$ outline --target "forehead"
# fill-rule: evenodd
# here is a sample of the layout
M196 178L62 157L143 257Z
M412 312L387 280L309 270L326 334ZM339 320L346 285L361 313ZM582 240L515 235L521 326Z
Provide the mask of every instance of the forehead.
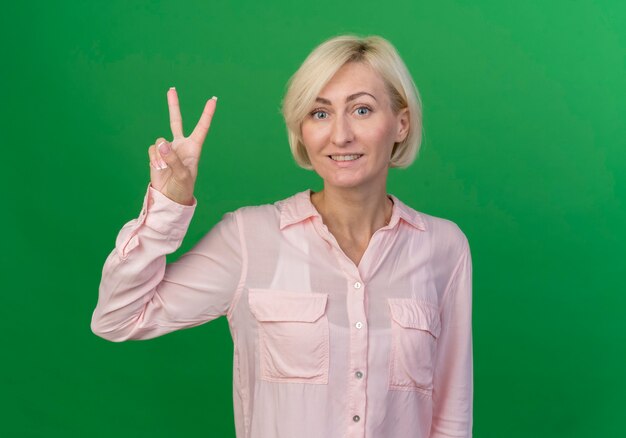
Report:
M385 88L383 78L374 70L369 65L358 62L349 62L341 67L322 89L319 94L320 97L331 98L333 95L338 96L348 95L355 92L364 91L370 92L376 96L384 92Z

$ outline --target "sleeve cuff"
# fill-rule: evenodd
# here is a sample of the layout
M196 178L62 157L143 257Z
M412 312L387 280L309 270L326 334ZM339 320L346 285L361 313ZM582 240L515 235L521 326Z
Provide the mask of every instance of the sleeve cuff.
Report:
M191 221L197 205L197 199L193 197L193 204L189 206L178 203L172 200L157 190L149 182L144 200L142 209L140 213L139 222L160 233L169 235L175 238L183 238L188 228Z
M139 245L138 234L143 225L167 237L168 241L182 241L186 233L193 216L197 203L197 199L193 197L193 204L189 206L177 203L166 196L157 190L149 183L146 190L141 211L138 217L127 224L118 235L116 245L120 259L125 260L130 252Z

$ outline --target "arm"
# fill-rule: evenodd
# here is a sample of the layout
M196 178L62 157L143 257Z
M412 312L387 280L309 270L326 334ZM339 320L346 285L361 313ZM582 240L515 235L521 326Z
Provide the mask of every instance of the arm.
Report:
M195 197L191 206L176 203L149 185L140 217L126 224L118 234L115 248L105 261L100 284L98 302L92 316L91 329L97 335L114 343L132 339L149 339L177 330L196 326L225 314L239 285L242 269L242 254L238 227L235 213L228 213L188 252L183 255L175 262L166 265L166 255L179 249L197 204Z
M434 407L430 438L458 437L467 438L472 437L473 391L472 315L472 265L470 249L465 238L462 254L456 266L443 298L441 312L442 328L438 342L437 362L435 369L433 399Z

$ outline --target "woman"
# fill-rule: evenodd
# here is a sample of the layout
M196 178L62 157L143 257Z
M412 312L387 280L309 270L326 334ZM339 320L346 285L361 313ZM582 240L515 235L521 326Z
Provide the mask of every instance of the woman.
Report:
M325 185L319 193L307 190L272 204L244 207L226 214L190 251L166 266L166 255L179 248L197 204L193 192L201 148L216 107L216 98L210 98L192 135L184 137L176 90L167 91L173 142L160 138L149 148L151 179L140 216L123 227L103 268L99 299L92 321L92 330L100 337L116 342L132 339L149 339L180 329L196 326L224 315L228 318L234 344L234 402L237 437L471 437L472 421L471 257L466 237L454 223L413 210L385 190L389 167L407 167L415 158L421 139L421 108L419 96L406 67L392 45L380 37L339 36L317 46L290 80L283 106L290 145L298 165L317 171Z

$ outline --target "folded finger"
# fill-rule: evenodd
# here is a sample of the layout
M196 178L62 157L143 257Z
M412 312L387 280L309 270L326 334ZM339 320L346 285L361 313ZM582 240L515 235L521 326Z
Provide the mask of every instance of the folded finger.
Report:
M159 150L162 144L166 144L170 147L172 145L163 138L158 138L155 142L155 155L158 163L161 169L167 168L168 167Z
M162 170L162 167L158 159L155 145L151 145L148 150L148 152L150 160L150 164L154 169L158 170Z

